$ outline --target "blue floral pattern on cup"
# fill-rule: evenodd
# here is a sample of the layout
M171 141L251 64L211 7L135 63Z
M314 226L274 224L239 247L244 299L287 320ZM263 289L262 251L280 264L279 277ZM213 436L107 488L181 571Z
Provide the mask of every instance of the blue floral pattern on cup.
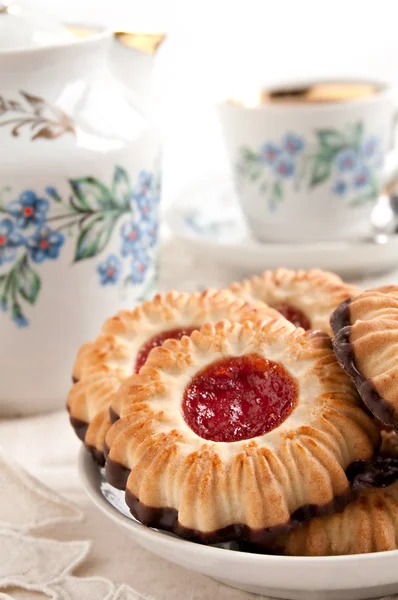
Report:
M39 225L45 222L46 216L49 206L48 200L38 197L33 191L29 190L21 194L18 200L11 202L8 208L9 213L15 219L17 227L25 229L31 225Z
M303 150L304 146L304 141L302 137L292 133L288 133L285 137L282 145L286 152L290 154L295 154Z
M241 180L247 180L252 183L258 185L262 193L267 196L270 210L272 211L276 210L277 206L283 199L283 188L287 180L292 180L297 170L297 164L305 147L305 140L300 136L292 132L287 132L279 142L272 141L268 141L261 145L258 151L247 147L241 148L241 154L237 166L237 171Z
M145 251L141 249L135 253L135 255L131 265L131 270L130 277L133 284L139 284L143 282L145 278L148 269L150 265L150 259L148 255Z
M49 227L40 227L31 237L26 240L26 245L31 258L36 263L42 263L44 260L49 259L56 260L59 256L61 247L66 239L63 233L51 230Z
M25 242L21 234L15 230L15 225L9 218L0 220L0 266L4 263L13 261L15 259L17 252L17 248Z
M332 189L335 195L341 196L345 194L347 187L345 181L341 180L337 180L334 185Z
M68 237L74 239L74 264L102 255L114 233L118 230L120 237L120 257L114 254L107 256L96 267L100 286L114 285L119 282L123 285L142 285L154 261L158 232L158 206L160 198L160 180L153 174L144 170L139 173L136 184L132 185L126 170L117 166L110 187L91 176L69 181L72 192L64 199L54 186L46 186L43 194L29 189L24 191L5 206L0 204L0 274L0 307L3 312L9 312L14 323L20 328L29 325L23 307L24 302L34 306L38 298L42 284L40 272L34 267L48 261L55 261L60 257ZM116 225L121 219L125 220L117 230ZM122 278L123 270L127 274Z
M339 138L340 132L335 132L332 146L325 145L326 151L330 157L329 165L322 159L323 167L327 175L335 179L330 188L335 196L351 196L349 206L356 206L373 200L377 197L379 186L380 149L381 145L379 138L373 135L365 137L361 124L357 124L351 131L351 137L347 134ZM349 146L341 149L336 148L336 140L342 145ZM332 158L335 152L335 159Z
M261 151L261 157L263 161L270 164L274 164L281 151L275 144L269 143L267 143L262 146Z
M293 132L287 132L278 143L273 140L264 142L257 151L246 146L241 148L237 168L238 179L243 184L255 185L267 199L269 210L274 212L283 200L285 186L293 186L296 190L305 186L310 194L311 189L322 184L329 184L332 195L344 199L348 198L348 205L354 207L373 200L377 197L379 186L379 173L382 162L381 139L375 135L365 135L363 123L357 122L341 130L331 129L322 129L314 131L315 143Z
M115 255L110 255L104 262L100 263L97 267L97 271L99 275L101 285L115 284L118 282L122 269L122 265L120 259Z
M141 246L140 245L142 234L140 224L137 224L131 221L129 221L122 226L121 231L121 236L122 240L121 251L122 256L126 257L130 255L134 255L136 248Z
M357 153L352 148L347 148L338 153L336 158L336 162L338 169L341 173L352 171L355 169L357 162Z

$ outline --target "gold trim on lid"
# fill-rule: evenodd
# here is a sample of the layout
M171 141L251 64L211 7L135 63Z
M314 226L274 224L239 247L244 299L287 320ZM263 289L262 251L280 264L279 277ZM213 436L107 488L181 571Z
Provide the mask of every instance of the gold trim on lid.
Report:
M89 37L92 35L99 33L100 30L82 25L68 25L70 24L66 25L66 29L71 33L72 33L75 38L80 39L84 39Z
M127 47L130 47L151 55L155 54L159 47L165 39L166 35L165 33L137 33L120 31L116 31L114 34L115 39L120 43Z

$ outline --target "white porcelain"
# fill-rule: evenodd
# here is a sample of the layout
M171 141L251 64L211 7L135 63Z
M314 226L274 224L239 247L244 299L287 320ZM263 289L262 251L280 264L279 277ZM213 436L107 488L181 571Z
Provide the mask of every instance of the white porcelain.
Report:
M217 108L240 202L254 236L262 242L300 242L331 241L361 238L369 233L369 216L380 191L383 170L391 143L395 111L393 88L381 84L378 93L350 101L322 103L257 104L252 106L224 101Z
M66 27L54 20L51 16L36 10L22 9L17 3L11 2L0 2L0 50L5 51L17 49L25 49L29 47L35 47L46 46L61 42L69 42L73 40L73 35Z
M231 182L221 179L216 179L198 184L184 191L167 212L166 219L172 238L180 240L189 246L192 253L202 261L207 261L211 264L217 263L219 267L225 266L229 277L242 277L283 266L287 268L298 269L320 268L334 271L344 277L352 279L360 278L398 268L398 235L379 236L379 244L371 240L347 242L343 241L304 243L261 243L255 240L246 223L241 210L237 202Z
M112 32L99 31L89 36L71 41L63 39L50 46L0 51L0 143L2 150L0 168L0 352L0 415L12 416L60 408L64 405L76 352L81 344L97 336L105 319L122 308L132 307L156 288L158 211L160 188L160 142L157 127L147 115L139 92L134 103L127 98L123 86L110 74L109 61ZM129 47L130 62L124 63L133 73L136 51ZM144 71L140 68L139 79L144 80ZM0 13L0 23L9 16ZM146 78L150 78L148 57Z
M274 556L245 553L222 548L202 545L180 539L173 535L143 526L130 515L123 499L123 493L110 487L105 483L99 470L89 454L82 447L79 460L79 468L82 482L88 495L95 505L104 513L104 517L112 519L116 525L122 527L131 538L132 544L136 543L166 560L208 576L233 587L257 594L262 594L266 596L294 600L356 600L380 597L398 592L398 576L396 567L398 560L398 551L360 555L315 558Z

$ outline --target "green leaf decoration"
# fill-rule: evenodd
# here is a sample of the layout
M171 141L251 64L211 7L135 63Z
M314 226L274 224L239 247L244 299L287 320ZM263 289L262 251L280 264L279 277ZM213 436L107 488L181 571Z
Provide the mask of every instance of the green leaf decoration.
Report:
M115 204L123 207L129 210L130 206L130 200L131 192L132 188L130 179L126 170L120 167L115 167L114 175L111 187L111 193Z
M24 299L31 304L35 303L39 294L41 286L41 281L38 273L30 266L27 255L25 256L19 265L16 275L17 290Z
M282 190L281 185L279 181L278 181L273 184L272 192L273 198L277 201L283 200L282 199Z
M379 177L377 177L374 173L371 177L370 183L371 193L373 197L373 198L377 198L380 192L381 183Z
M257 162L258 158L258 155L252 150L248 147L243 146L240 150L241 155L242 159L248 161L253 162Z
M110 210L118 207L114 200L110 191L101 181L92 177L85 177L79 179L69 180L72 189L78 206L84 211Z
M257 168L254 168L250 170L249 175L249 179L253 182L258 180L262 173L261 169Z
M349 134L349 142L350 146L356 149L359 149L362 143L364 130L363 123L361 122L357 122L357 123L352 126L351 126Z
M342 133L333 129L326 129L322 130L318 130L316 133L322 149L322 151L325 155L329 150L333 150L335 152L340 150L346 146L346 139Z
M113 232L116 223L120 214L115 212L109 213L104 213L93 215L85 226L81 231L77 239L75 253L74 262L94 257L104 249L108 242Z
M360 206L373 201L378 197L380 188L380 181L374 174L370 180L368 189L354 198L350 203L349 206L354 207Z
M312 166L312 170L310 180L310 186L313 187L325 181L330 177L332 166L332 161L330 157L322 154L319 154L314 157Z

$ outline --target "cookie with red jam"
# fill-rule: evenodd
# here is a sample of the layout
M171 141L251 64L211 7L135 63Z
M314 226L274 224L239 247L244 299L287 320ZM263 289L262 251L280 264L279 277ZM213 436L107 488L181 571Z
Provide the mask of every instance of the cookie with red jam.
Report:
M382 425L398 430L398 286L386 286L380 288L364 292L354 298L345 300L334 312L331 318L331 324L335 335L333 344L336 355L341 365L354 381L364 403Z
M197 329L206 322L215 322L223 318L227 318L232 321L242 321L264 317L280 317L276 310L265 307L252 308L243 299L238 299L229 291L208 291L190 294L173 292L163 295L158 295L151 301L146 302L131 311L122 311L105 322L101 333L94 342L86 344L80 349L73 371L74 385L69 394L67 402L71 423L79 437L92 452L95 457L100 463L104 463L104 438L111 421L118 419L119 405L117 392L122 382L132 374L138 372L145 362L150 351L168 339L179 339ZM110 411L111 400L114 400Z
M355 497L342 511L328 516L311 520L285 537L283 544L283 549L286 554L298 556L322 556L358 554L372 552L378 552L398 549L398 458L378 458L373 464L358 465L358 473L354 476L352 484Z
M231 285L230 289L238 296L253 304L264 303L278 310L282 315L296 326L307 330L311 329L323 331L331 335L330 316L333 311L342 301L359 293L358 288L347 284L335 274L317 269L296 271L280 268L274 271L266 271L260 276Z
M180 340L170 340L152 351L140 373L129 378L120 389L119 395L123 396L121 418L107 431L106 442L109 451L106 462L106 477L111 484L125 490L126 501L133 515L144 524L172 531L180 536L207 543L241 539L267 546L283 531L312 516L327 513L346 501L349 494L349 483L345 471L352 462L372 458L380 434L371 419L360 407L360 399L352 383L336 361L329 336L319 331L304 331L285 320L269 318L259 322L205 324L201 329Z

